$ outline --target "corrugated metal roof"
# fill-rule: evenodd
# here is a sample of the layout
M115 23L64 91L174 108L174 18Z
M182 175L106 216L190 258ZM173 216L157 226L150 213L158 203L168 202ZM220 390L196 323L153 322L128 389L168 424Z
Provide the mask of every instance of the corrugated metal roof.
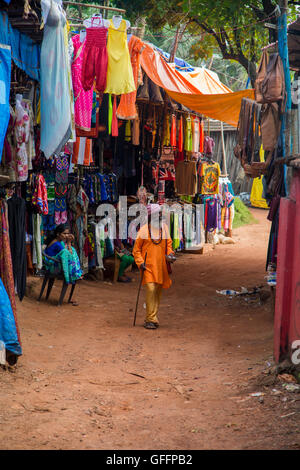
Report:
M208 130L212 132L221 132L221 122L216 120L210 119L204 119L204 131L207 132L208 132ZM226 123L223 123L223 128L224 132L227 131L235 131L238 129L237 128Z

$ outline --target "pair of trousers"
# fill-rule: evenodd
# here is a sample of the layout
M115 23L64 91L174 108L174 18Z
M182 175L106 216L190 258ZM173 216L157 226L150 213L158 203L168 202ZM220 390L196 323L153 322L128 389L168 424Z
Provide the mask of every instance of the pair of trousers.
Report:
M121 277L123 276L125 269L129 267L132 263L133 265L134 260L133 256L127 255L123 255L121 258L121 264L120 262L119 272L118 276Z
M158 310L160 303L162 291L162 285L160 284L155 283L151 282L146 284L146 322L150 322L158 324L159 323L157 315L158 314Z
M96 88L98 92L104 92L106 85L107 73L108 57L106 44L107 34L107 28L101 27L99 28L96 27L92 28L86 28L86 34L85 47L83 55L82 70L81 78L83 89L87 91L91 89L93 85L96 76Z

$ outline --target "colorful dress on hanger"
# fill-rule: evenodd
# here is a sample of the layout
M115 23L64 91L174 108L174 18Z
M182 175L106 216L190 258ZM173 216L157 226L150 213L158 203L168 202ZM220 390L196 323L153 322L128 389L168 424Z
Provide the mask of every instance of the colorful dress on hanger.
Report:
M192 121L192 142L193 140L192 147L192 151L195 153L199 152L200 140L200 122L198 118L196 116Z
M192 122L190 117L187 117L186 119L185 138L185 151L190 152L194 151L193 150L192 133Z
M72 72L72 78L74 95L75 105L75 123L77 127L83 130L87 131L91 129L91 125L93 102L93 89L91 88L87 91L84 90L81 79L82 73L83 58L85 46L85 42L81 43L79 34L72 37L72 41L74 49L73 59L71 68Z
M49 11L44 20L45 23L41 53L41 142L40 147L47 158L61 150L72 135L72 121L70 101L69 72L67 58L68 53L66 49L64 28L66 24L66 18L63 11L55 1L51 0L42 0L42 8L44 4Z
M15 293L15 289L13 269L9 235L8 213L7 202L3 200L0 203L0 271L0 275L7 293L9 297L15 321L17 331L17 335L19 343L21 344L20 335L20 331L18 325Z
M115 28L113 21L111 19L108 34L108 39L107 46L108 58L107 83L105 93L120 95L130 93L136 90L131 62L127 42L126 25L126 21L122 20L119 28Z
M28 176L28 158L27 147L30 135L30 123L29 114L20 101L18 101L16 105L15 114L16 112L15 133L16 149L17 171L17 180L21 182L27 180Z
M122 94L119 105L117 109L117 117L124 120L135 119L137 116L136 102L136 98L137 90L127 94ZM130 53L134 82L137 89L138 84L138 80L140 67L140 61L141 53L144 47L144 43L136 36L132 35L129 41L128 46L129 52Z
M17 169L16 156L15 133L14 135L15 123L16 117L14 109L10 106L10 119L8 124L7 131L4 142L3 153L3 158L2 163L7 173L10 182L17 181Z
M105 89L107 81L107 74L108 58L106 42L107 42L107 28L103 26L97 27L91 27L86 29L85 50L84 48L82 63L82 72L81 79L84 90L89 91L93 86L94 80L96 77L96 88L99 93L103 93Z

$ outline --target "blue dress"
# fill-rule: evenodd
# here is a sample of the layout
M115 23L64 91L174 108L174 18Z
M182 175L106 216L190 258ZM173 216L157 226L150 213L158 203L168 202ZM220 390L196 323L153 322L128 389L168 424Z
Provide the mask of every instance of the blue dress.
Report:
M54 257L62 250L64 249L64 245L60 242L55 242L50 246L45 249L45 253L49 256Z
M10 352L17 355L22 355L22 350L21 346L19 342L15 320L11 305L10 300L4 286L1 277L0 280L0 348L4 344L5 349Z
M65 15L54 0L41 0L49 11L45 19L44 33L41 51L41 139L40 149L44 152L46 158L50 158L54 153L59 153L70 138L72 134L71 109L71 102L67 62L68 60L64 37L64 27L66 23Z

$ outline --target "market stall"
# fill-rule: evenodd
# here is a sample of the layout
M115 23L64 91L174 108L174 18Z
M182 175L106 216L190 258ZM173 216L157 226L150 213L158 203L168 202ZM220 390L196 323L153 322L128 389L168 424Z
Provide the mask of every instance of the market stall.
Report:
M226 158L219 163L214 159L215 143L206 125L209 117L237 126L237 110L243 98L253 98L253 90L234 93L222 84L214 73L205 69L178 71L176 66L167 62L164 54L134 35L123 11L108 7L110 20L98 13L86 19L82 24L74 25L69 22L61 0L41 0L41 9L25 11L17 1L13 0L0 5L1 83L5 84L5 100L1 102L0 145L1 162L0 173L2 224L0 229L1 275L15 315L15 294L22 301L25 294L28 274L42 275L45 262L45 247L54 230L63 223L69 225L83 275L100 279L106 260L115 256L114 240L106 236L107 228L99 225L99 206L109 204L118 211L121 196L127 196L127 206L157 202L171 208L175 205L182 209L188 207L183 218L175 212L171 214L170 227L174 251L201 250L209 233L221 230L230 236L234 214L234 192L226 170ZM134 239L129 232L123 241L129 249L134 245Z

